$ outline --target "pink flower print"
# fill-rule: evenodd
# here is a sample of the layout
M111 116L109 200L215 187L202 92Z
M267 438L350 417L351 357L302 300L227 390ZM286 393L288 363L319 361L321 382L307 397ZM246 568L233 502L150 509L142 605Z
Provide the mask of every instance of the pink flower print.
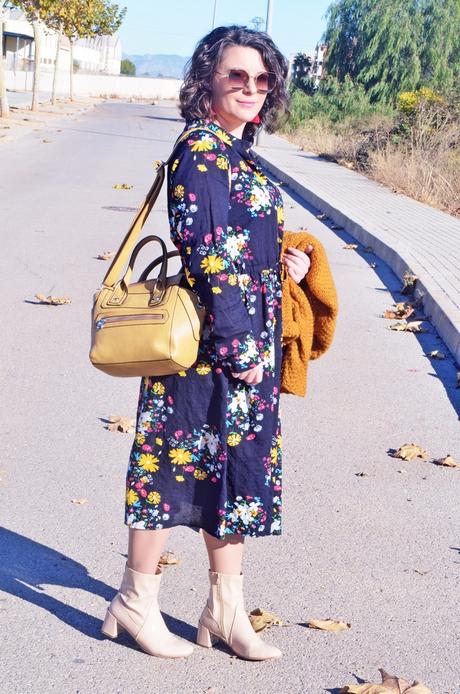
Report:
M217 236L221 236L223 232L223 230L221 226L217 226L219 227L216 227L215 231Z
M278 393L278 388L276 385L273 389L273 393L276 394Z
M224 281L226 281L228 279L228 275L226 273L222 273L218 275L219 280Z
M219 351L220 354L223 355L227 354L228 350L228 348L224 346L220 348Z
M211 482L215 483L216 481L217 483L217 479L216 477L212 477L211 480Z
M152 447L151 446L147 444L143 444L141 448L142 451L150 452L152 451Z
M174 432L175 439L176 438L178 438L183 435L183 431L182 430L178 430Z
M279 491L281 490L281 486L277 485L274 485L274 489L275 491Z
M212 234L209 233L204 236L204 240L206 244L210 244L212 241Z
M168 405L169 404L173 404L174 401L172 396L169 395L167 398Z
M145 498L147 495L147 490L143 488L139 490L140 495Z
M222 369L219 367L218 366L215 370L216 373L218 374L222 373Z
M253 433L251 433L246 436L246 440L252 440L257 436Z
M196 202L196 194L195 194L191 192L188 195L190 201L194 202L195 200Z
M170 505L166 503L163 504L163 509L165 512L169 512L170 510Z
M231 344L232 344L233 347L238 347L239 343L240 344L238 339L234 339Z
M134 485L135 489L140 490L143 488L143 483L139 481L140 482L138 482Z
M206 159L210 161L214 161L217 157L216 154L212 153L207 153L204 155Z
M195 466L191 465L188 465L184 467L184 471L189 472L193 472L195 470Z

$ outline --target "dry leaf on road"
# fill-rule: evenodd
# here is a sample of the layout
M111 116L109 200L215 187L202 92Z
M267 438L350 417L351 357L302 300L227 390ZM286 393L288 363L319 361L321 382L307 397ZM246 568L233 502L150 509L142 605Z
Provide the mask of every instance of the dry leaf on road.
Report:
M50 296L46 297L45 295L41 294L35 294L35 298L37 298L41 304L58 305L67 304L71 303L71 299L68 297L60 297Z
M413 443L409 444L405 444L399 448L395 451L389 454L393 457L401 458L401 459L410 461L418 457L419 457L425 460L428 459L428 454L426 450L416 444Z
M82 505L88 502L88 499L84 498L74 498L76 499L71 499L71 503L78 505Z
M348 623L341 621L328 618L323 620L319 619L312 619L307 622L307 625L312 628L329 631L340 631L346 629L351 628L351 623Z
M119 190L125 190L132 189L133 187L133 185L125 183L118 183L113 185L113 188Z
M423 327L423 320L417 321L411 321L407 323L396 323L389 326L388 325L389 329L397 331L418 332L428 332L426 328Z
M455 461L453 457L449 454L444 458L442 458L433 460L433 463L439 465L443 466L450 467L460 468L460 464Z
M341 694L432 694L432 691L421 682L415 681L411 684L402 678L390 675L381 668L379 668L382 680L381 684L373 683L353 684L344 686L339 690Z
M176 565L180 564L181 560L171 551L169 550L161 554L158 564L163 566Z
M415 309L411 303L407 302L399 302L393 305L396 307L393 309L388 309L383 312L383 317L389 319L405 319L409 317L413 313Z
M438 359L440 359L441 360L446 358L446 355L438 350L434 350L425 355L429 357L431 358Z
M358 248L358 244L354 244L350 243L351 244L346 244L342 247L345 249L356 249Z
M258 632L270 627L273 625L280 626L284 625L282 621L278 616L273 613L271 613L262 608L256 608L249 613L249 618L253 627L254 631Z
M123 417L117 416L110 416L108 419L109 423L104 427L110 431L119 431L123 433L132 433L134 430L135 423L134 419L130 418Z
M98 259L104 260L108 260L114 257L115 256L115 252L113 251L106 251L104 252L99 254L95 257Z

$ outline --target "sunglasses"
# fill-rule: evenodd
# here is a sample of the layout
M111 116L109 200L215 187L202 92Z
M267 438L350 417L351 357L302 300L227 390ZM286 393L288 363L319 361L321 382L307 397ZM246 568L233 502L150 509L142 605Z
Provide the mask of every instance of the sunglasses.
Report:
M244 88L248 83L251 76L243 69L234 68L225 73L217 71L217 73L227 77L230 87L236 89ZM273 90L276 85L276 73L264 71L253 76L258 93L267 93Z

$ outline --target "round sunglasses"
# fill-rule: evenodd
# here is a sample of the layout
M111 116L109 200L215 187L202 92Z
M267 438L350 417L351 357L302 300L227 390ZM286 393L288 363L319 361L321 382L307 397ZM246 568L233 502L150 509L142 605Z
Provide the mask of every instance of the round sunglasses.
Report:
M226 72L215 71L219 74L227 77L230 87L236 89L244 88L248 83L251 76L245 69L234 68ZM273 90L276 85L276 74L272 72L264 71L253 76L258 93L267 93Z

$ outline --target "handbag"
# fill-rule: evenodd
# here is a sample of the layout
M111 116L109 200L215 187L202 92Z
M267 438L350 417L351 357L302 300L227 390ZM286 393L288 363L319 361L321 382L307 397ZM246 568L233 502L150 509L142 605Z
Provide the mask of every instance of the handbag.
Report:
M137 376L157 376L177 373L190 367L196 361L206 310L188 284L183 267L176 275L168 276L168 259L180 255L178 250L168 252L165 243L159 236L149 235L134 245L160 192L164 180L166 168L173 156L177 145L194 130L208 130L216 135L213 130L200 126L185 131L177 140L166 162L158 161L157 175L140 209L136 215L103 280L101 288L96 291L93 298L90 361L98 369L110 375L120 377ZM152 261L140 276L139 281L130 283L136 259L141 249L150 242L158 242L162 250L161 255ZM148 279L149 273L160 264L158 276L154 279ZM125 274L120 276L130 254ZM232 174L229 167L229 183Z

